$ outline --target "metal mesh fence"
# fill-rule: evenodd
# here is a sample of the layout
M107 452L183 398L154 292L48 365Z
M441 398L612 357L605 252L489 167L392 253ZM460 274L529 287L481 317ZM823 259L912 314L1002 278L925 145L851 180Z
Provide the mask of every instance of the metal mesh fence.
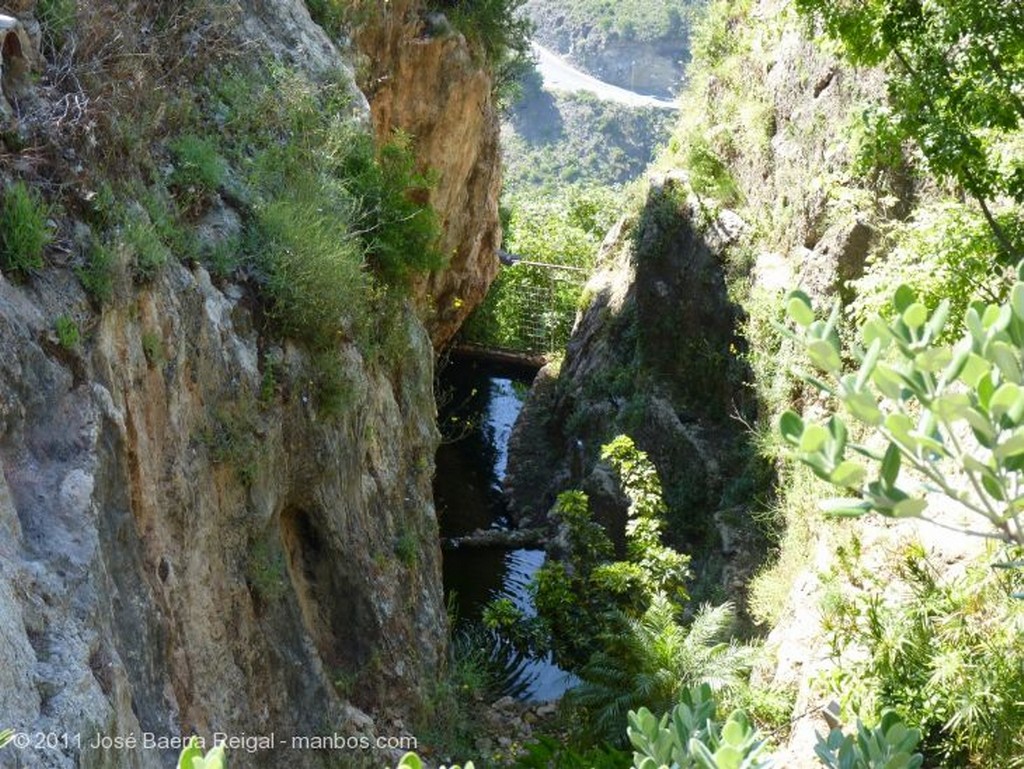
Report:
M543 354L564 348L570 334L581 292L587 277L587 271L576 267L520 260L502 269L487 298L467 325L465 336L466 341L491 348L533 354Z

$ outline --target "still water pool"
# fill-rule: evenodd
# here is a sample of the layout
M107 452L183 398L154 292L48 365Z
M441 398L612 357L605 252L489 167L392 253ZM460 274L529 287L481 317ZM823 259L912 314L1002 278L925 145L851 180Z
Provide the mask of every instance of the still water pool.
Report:
M506 528L509 524L502 486L508 459L508 441L534 373L530 370L462 359L451 362L439 376L439 418L444 440L438 451L434 491L442 537L466 535L478 529ZM529 616L535 613L527 585L546 557L543 549L469 548L444 551L443 560L445 592L454 599L460 620L478 620L486 603L496 598L508 598ZM528 701L555 699L576 682L550 660L517 660L515 690Z

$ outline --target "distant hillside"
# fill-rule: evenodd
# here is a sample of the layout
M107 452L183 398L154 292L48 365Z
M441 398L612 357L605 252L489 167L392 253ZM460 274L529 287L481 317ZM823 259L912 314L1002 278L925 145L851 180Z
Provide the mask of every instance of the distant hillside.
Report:
M525 84L524 95L508 114L503 124L502 137L506 189L513 192L529 187L552 190L560 185L582 182L603 185L619 185L641 176L658 147L665 144L676 118L673 113L651 108L641 109L613 104L586 93L571 95L555 95L543 90L538 77L534 76Z
M696 0L527 0L524 9L536 25L536 38L546 45L569 57L579 66L609 82L643 92L665 95L678 91L689 52L688 43L692 22L706 1Z

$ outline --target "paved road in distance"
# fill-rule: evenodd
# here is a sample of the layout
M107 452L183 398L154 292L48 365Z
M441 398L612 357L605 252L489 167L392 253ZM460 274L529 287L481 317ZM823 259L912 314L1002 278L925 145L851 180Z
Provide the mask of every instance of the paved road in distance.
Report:
M634 92L605 82L577 69L555 53L536 42L532 42L532 47L538 63L538 69L542 77L545 89L554 92L570 92L588 91L603 99L628 106L641 107L653 107L662 109L677 110L679 106L673 101Z

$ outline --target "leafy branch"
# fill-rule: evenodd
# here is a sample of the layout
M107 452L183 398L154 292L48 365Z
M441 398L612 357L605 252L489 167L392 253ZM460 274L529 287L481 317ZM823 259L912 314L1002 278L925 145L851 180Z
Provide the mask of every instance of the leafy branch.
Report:
M1022 257L1020 236L1007 228L993 213L993 203L1004 197L1024 204L1024 167L1018 157L1001 158L1000 144L1018 137L1024 112L1021 87L1024 82L1024 48L1021 44L1024 15L1021 3L983 0L937 0L927 3L898 0L864 0L860 2L835 2L831 0L796 0L797 9L809 19L821 24L827 36L841 43L844 57L853 65L882 66L887 70L888 109L872 116L877 137L895 149L908 139L915 144L936 176L954 181L976 201L1004 255L1012 261Z
M825 423L805 420L791 410L781 416L778 429L798 460L808 465L817 476L857 496L830 501L825 507L833 515L858 516L872 510L893 518L916 517L928 520L929 493L938 493L957 502L988 525L955 530L1024 545L1024 305L1024 282L1017 281L1005 303L973 302L966 312L963 335L954 345L939 342L949 315L949 301L943 301L931 314L908 286L899 286L892 301L898 317L890 322L877 315L860 328L861 343L850 352L855 366L847 372L839 335L840 310L837 303L827 320L817 319L807 295L797 290L788 294L786 310L797 330L781 330L803 347L816 372L800 374L805 381L838 401L845 414L832 414ZM850 441L847 419L861 424L887 444L884 451ZM926 480L918 489L899 482L902 468L910 467ZM869 465L877 470L870 478Z

